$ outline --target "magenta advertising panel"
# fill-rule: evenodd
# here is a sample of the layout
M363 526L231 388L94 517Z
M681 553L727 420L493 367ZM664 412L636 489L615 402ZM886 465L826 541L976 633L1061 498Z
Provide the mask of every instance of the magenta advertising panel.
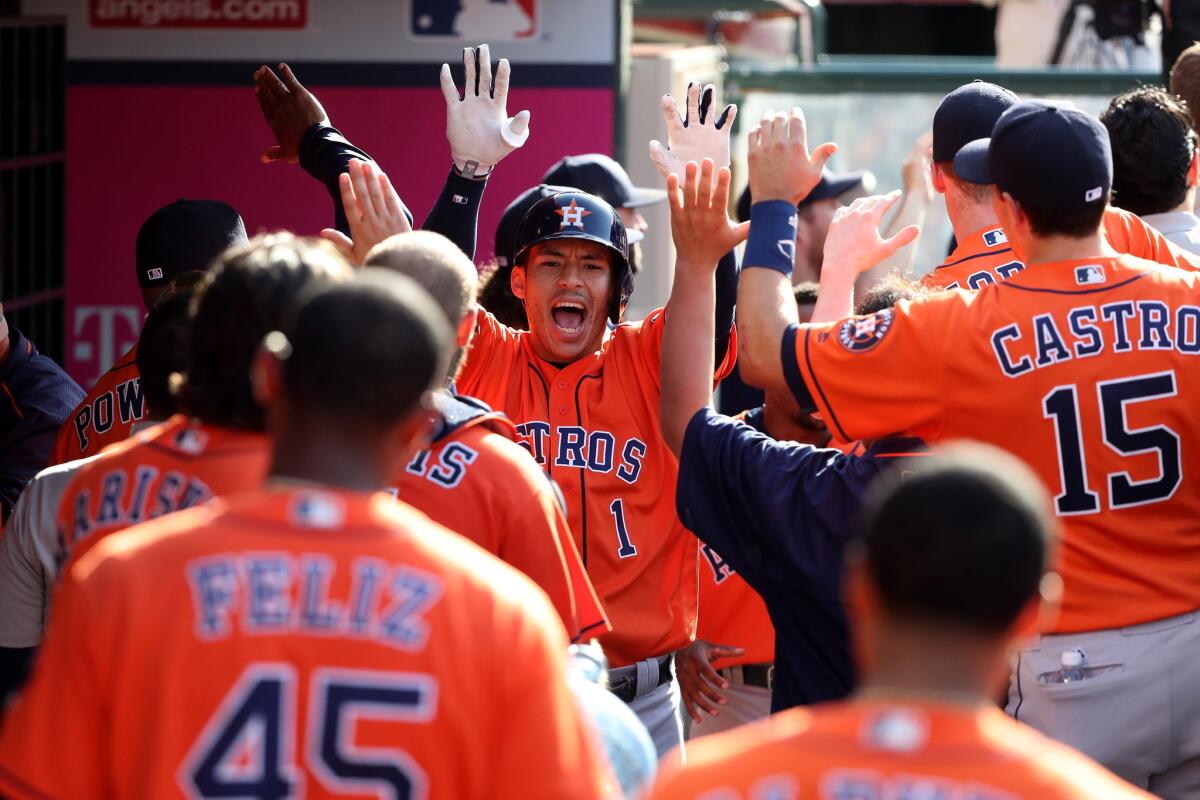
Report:
M153 210L180 197L225 200L241 212L249 234L282 228L313 235L332 222L331 202L325 190L296 166L260 163L258 156L273 141L257 107L251 74L257 64L287 61L324 104L333 124L380 162L420 223L438 193L451 163L445 136L445 104L437 84L440 63L461 61L461 47L489 40L495 57L508 57L514 66L508 111L531 110L531 134L526 146L506 159L490 180L481 213L477 262L491 259L495 225L506 203L537 180L556 159L570 152L613 152L614 12L611 2L513 0L489 5L506 14L463 16L473 3L308 0L296 3L298 17L278 6L275 17L266 18L266 4L243 3L233 29L222 31L205 8L234 9L222 0L185 4L192 19L166 1L134 4L91 0L85 9L63 0L61 13L68 18L67 161L66 368L87 386L135 341L144 314L134 274L134 246L139 225ZM256 25L244 15L250 9L262 16Z

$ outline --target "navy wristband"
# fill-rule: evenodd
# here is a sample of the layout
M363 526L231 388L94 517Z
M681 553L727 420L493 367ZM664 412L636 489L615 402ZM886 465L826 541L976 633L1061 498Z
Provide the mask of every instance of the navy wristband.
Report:
M797 208L789 202L781 200L769 200L755 203L752 207L750 218L751 226L743 258L743 268L770 268L790 277L793 271L797 222Z

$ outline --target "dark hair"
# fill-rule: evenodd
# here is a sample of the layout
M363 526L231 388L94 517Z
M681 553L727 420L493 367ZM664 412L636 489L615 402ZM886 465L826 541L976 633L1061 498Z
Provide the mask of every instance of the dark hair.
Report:
M1137 215L1163 213L1179 206L1186 199L1188 173L1196 148L1196 136L1188 110L1180 100L1159 87L1144 86L1126 92L1114 98L1100 117L1109 134L1113 157L1113 201L1116 206Z
M150 309L141 331L138 344L136 362L140 377L144 401L148 416L154 419L163 419L177 412L177 401L170 388L173 373L182 373L186 367L187 338L190 328L190 308L194 287L184 286L165 295Z
M1047 569L1053 538L1052 519L1048 513L1048 500L1036 477L1016 458L991 446L975 444L951 446L914 464L915 472L885 476L878 481L865 509L866 566L887 613L894 618L929 624L945 625L987 636L1005 632L1035 594Z
M432 385L443 378L454 340L448 320L432 298L412 280L385 269L367 268L357 271L352 281L325 286L305 295L288 331L291 351L283 365L283 382L289 402L337 425L341 429L368 433L400 420L412 412Z
M818 299L819 287L818 283L811 281L805 281L794 285L793 292L795 300L798 306L803 305L815 305Z
M1107 201L1092 203L1086 206L1068 209L1047 209L1021 204L1021 208L1030 221L1032 233L1037 237L1058 236L1081 238L1095 234L1100 227L1107 205Z
M348 274L349 267L325 241L300 239L288 233L262 234L244 245L226 251L192 298L192 327L187 354L185 379L178 392L179 409L208 423L234 428L264 430L265 413L254 400L249 370L256 352L266 334L278 328L303 289L316 280L330 280Z
M512 268L496 266L492 271L481 274L478 295L478 304L494 315L502 324L517 330L528 330L529 326L525 308L521 300L512 294L510 283Z
M911 299L924 293L923 289L917 284L898 274L891 274L875 285L867 292L859 302L855 313L859 315L869 315L895 306L900 300Z

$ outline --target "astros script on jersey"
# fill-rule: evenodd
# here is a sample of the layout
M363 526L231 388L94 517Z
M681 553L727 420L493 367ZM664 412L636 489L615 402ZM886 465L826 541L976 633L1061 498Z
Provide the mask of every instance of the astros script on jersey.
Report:
M415 454L396 477L396 496L442 525L466 537L534 580L548 594L572 641L591 638L611 629L572 539L566 516L553 484L524 449L515 443L515 427L506 417L469 398L438 396L437 405L443 421L430 447Z
M1200 554L1200 424L1191 399L1200 391L1200 275L1126 256L1039 264L978 292L943 292L875 314L826 325L791 328L796 357L785 361L785 372L802 405L813 402L840 437L854 440L903 431L933 441L967 437L998 445L1026 461L1049 489L1065 530L1061 568L1066 588L1057 632L1087 631L1131 625L1189 612L1200 606L1200 572L1192 568Z
M658 800L737 800L741 798L811 798L818 800L921 797L972 800L1074 800L1151 798L1148 794L1129 786L1084 756L1016 722L995 708L859 700L804 709L793 709L774 716L767 728L743 728L688 743L687 766L668 769L660 778L652 796Z
M0 738L0 792L15 797L484 797L599 797L608 773L594 755L565 678L566 639L545 597L528 579L476 546L381 492L373 495L278 485L180 513L109 536L73 565L64 580L41 659L29 686L7 714ZM480 669L503 663L519 668Z
M665 311L657 310L640 323L623 323L607 335L599 351L561 368L540 359L530 346L528 332L510 330L481 308L474 338L458 383L459 389L506 413L516 422L519 440L564 491L570 526L582 558L614 629L601 640L612 666L619 667L678 649L694 637L697 600L697 541L678 521L674 506L677 464L661 437L659 422L659 363ZM734 360L735 342L731 340L724 360L715 373L718 379L728 374Z

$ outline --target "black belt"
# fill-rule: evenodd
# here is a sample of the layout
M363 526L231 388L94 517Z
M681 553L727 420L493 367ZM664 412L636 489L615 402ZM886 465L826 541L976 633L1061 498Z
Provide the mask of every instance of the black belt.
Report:
M638 673L635 665L629 665L635 667L629 676L610 682L609 690L620 699L626 703L632 702L638 694ZM673 660L673 654L658 658L659 674L655 689L671 680L671 667Z
M737 666L741 671L742 677L741 681L744 685L770 689L773 683L773 664L764 664L747 664ZM732 680L734 667L728 667L717 671Z

